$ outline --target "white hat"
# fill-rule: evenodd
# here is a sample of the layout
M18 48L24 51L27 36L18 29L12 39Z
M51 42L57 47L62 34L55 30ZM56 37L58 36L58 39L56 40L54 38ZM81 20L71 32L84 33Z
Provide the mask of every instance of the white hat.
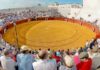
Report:
M21 48L21 50L28 50L28 46L26 45L22 45Z
M86 52L81 52L79 55L80 59L82 59L88 57L88 53Z
M73 61L72 57L71 57L68 55L67 54L64 58L65 62L67 66L72 67L74 65L74 61Z

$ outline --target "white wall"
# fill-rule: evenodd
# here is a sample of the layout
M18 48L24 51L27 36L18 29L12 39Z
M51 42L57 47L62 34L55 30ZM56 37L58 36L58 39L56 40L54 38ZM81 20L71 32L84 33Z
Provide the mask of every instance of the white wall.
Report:
M85 8L96 9L100 8L100 0L83 0L83 7Z
M67 17L70 12L71 12L71 8L67 6L61 6L63 7L58 7L58 11L62 16Z

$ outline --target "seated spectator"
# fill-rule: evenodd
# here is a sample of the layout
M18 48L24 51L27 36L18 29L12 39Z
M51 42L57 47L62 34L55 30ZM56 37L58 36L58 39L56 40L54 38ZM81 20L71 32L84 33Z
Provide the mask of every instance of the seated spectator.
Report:
M92 60L93 59L89 58L89 56L87 52L81 52L79 56L81 61L78 65L77 63L77 70L91 70L92 64Z
M97 41L96 39L92 39L90 43L90 49L93 49L94 45L98 42Z
M56 64L57 64L56 61L56 59L52 58L52 53L49 53L48 58L49 56L49 60L47 61L52 62Z
M78 54L80 53L76 52L73 57L75 64L76 66L79 62L80 64L80 59Z
M4 50L4 55L0 57L0 59L1 65L3 70L15 70L15 64L14 60L9 57L9 51L8 50Z
M85 44L85 47L88 48L89 46L90 45L88 39Z
M94 47L93 50L93 59L92 57L93 62L92 66L92 70L96 70L98 66L99 68L100 64L100 54L98 52L98 47Z
M90 58L92 58L93 52L92 54L92 49L90 49L90 46L87 50L87 52Z
M98 52L98 47L96 46L94 46L92 50L92 54L91 58L98 57L96 56L100 56Z
M67 54L64 58L64 61L65 65L61 65L59 68L59 70L77 70L75 64L74 65L74 60L72 59L73 58L68 55Z
M17 57L18 66L18 70L33 70L32 64L34 61L34 60L33 56L29 53L28 48L26 45L24 45L21 47L22 53L18 54Z
M54 52L52 57L57 60L56 61L58 64L61 60L61 57L56 55L58 54L55 52Z
M100 47L100 39L97 39L98 47Z
M43 50L41 50L38 55L38 57L41 59L39 60L38 61L33 63L33 66L34 70L57 70L57 65L54 63L53 62L49 62L47 58L48 58L48 54L47 51Z
M58 56L59 56L60 58L61 54L59 49L56 53L57 55Z
M81 46L78 50L79 55L81 52L83 52L83 48Z

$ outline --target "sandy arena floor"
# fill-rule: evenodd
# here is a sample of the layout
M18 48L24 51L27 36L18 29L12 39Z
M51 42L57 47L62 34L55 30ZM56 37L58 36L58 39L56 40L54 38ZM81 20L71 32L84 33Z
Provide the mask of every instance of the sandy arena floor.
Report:
M82 46L82 47L84 46L86 41L89 40L90 40L95 37L95 33L87 28L78 24L68 22L64 21L54 20L50 20L46 21L31 21L26 23L20 24L16 26L17 30L18 42L20 46L24 44L28 45L30 47L28 48L35 49L40 49L38 48L46 49L50 48L55 50L62 49L69 49L67 48L71 49L70 48L72 49L77 48ZM12 28L8 29L6 33L3 36L4 39L11 44L15 44L16 42L16 35L15 28Z

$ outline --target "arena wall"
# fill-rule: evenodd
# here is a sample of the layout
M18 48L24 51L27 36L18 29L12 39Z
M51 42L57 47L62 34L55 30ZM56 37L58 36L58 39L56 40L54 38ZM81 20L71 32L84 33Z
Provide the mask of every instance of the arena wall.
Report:
M44 18L40 17L41 18L31 19L33 18L20 20L15 22L17 25L20 24L25 23L23 22L33 21L44 20L48 19L46 20L61 20L74 23L77 24L84 26L88 28L94 32L96 33L96 37L94 38L100 38L100 33L99 28L98 28L90 23L83 21L78 20L69 18L60 18L48 17ZM4 28L8 29L14 26L14 24L10 22L11 23L6 23L5 27L1 27L0 25L0 34L3 34L4 32Z

